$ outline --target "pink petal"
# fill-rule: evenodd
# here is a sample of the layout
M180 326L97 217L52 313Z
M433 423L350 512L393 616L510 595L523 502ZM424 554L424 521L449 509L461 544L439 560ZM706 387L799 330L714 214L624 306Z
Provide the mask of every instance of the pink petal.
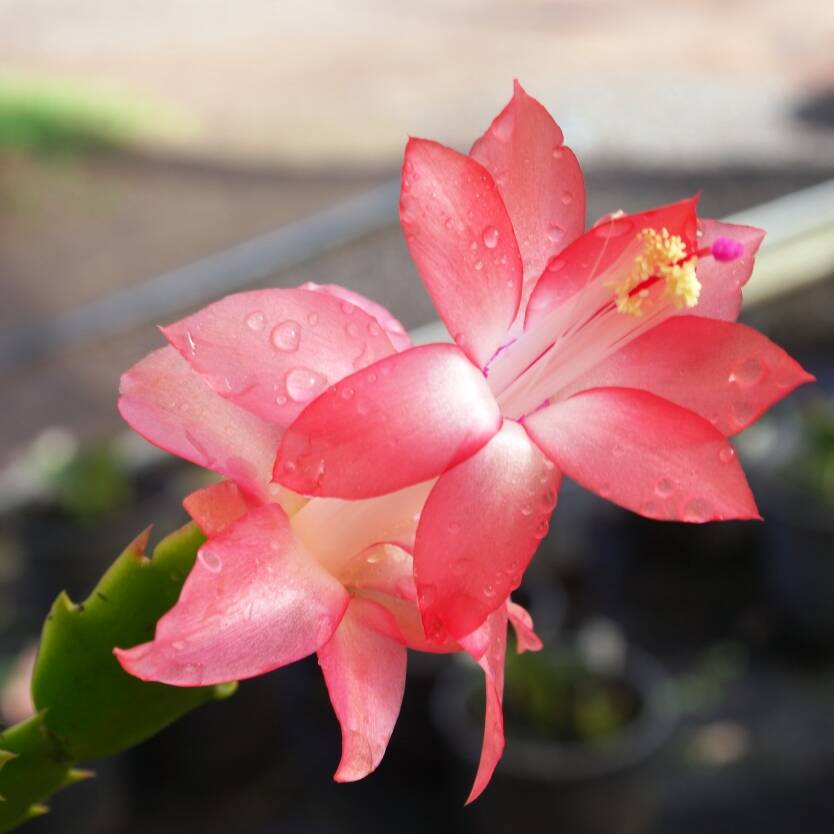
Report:
M395 351L376 319L347 301L325 293L298 289L266 289L230 295L190 316L163 329L167 338L206 380L218 394L264 419L283 427L289 425L307 404L329 385Z
M518 654L528 651L540 651L543 647L543 643L535 632L532 618L528 611L516 603L508 600L508 615L516 634L516 645Z
M428 498L418 526L414 557L415 577L426 633L429 638L445 639L446 633L458 639L475 630L493 610L503 605L511 590L516 588L547 527L555 503L560 482L560 473L540 452L517 423L506 420L501 430L479 452L441 476Z
M385 494L436 476L477 451L500 427L501 419L498 406L481 372L473 366L454 345L432 344L396 354L343 380L306 408L285 435L275 463L274 479L302 494L356 499Z
M130 426L152 444L199 465L225 475L253 494L263 496L272 476L271 469L282 431L216 395L204 381L172 347L165 347L150 354L122 375L118 410Z
M484 166L494 178L513 224L524 264L524 279L523 306L532 289L550 259L582 233L585 220L585 191L582 173L575 155L564 143L562 131L544 107L527 94L516 80L512 99L474 146L469 154Z
M673 235L680 235L686 244L688 253L696 251L701 243L696 239L697 223L696 209L698 196L665 206L635 214L604 218L550 261L533 290L525 317L525 329L530 329L546 315L602 274L613 267L632 250L636 237L642 229L651 228L659 231L665 228Z
M723 223L713 220L701 219L702 236L697 243L701 248L710 247L715 240L722 237L738 241L744 246L744 252L740 258L729 262L720 262L709 256L700 258L695 272L701 285L700 301L695 307L682 312L704 317L735 321L739 315L742 299L742 288L751 276L756 254L765 235L763 230L752 227Z
M579 378L571 387L571 392L595 387L625 387L645 390L696 413L708 420L722 433L729 436L741 431L760 417L765 411L795 388L813 379L784 351L760 333L745 325L694 316L679 316L668 320L627 345Z
M314 282L307 282L300 286L300 289L323 293L346 301L362 310L375 319L380 324L392 345L399 352L412 347L412 342L402 323L391 314L385 307L355 291L333 284L320 285Z
M404 690L406 667L406 648L384 636L385 624L379 621L392 619L382 606L370 601L354 598L334 635L317 653L333 707L341 726L342 736L342 758L333 779L338 782L351 782L365 777L379 765L386 749L399 713Z
M406 150L402 176L400 215L407 245L425 285L440 315L456 342L477 365L483 367L502 344L518 310L522 279L522 263L511 222L491 175L478 162L451 149L427 140L411 139Z
M503 753L505 741L504 736L502 707L504 684L504 670L506 651L507 607L502 605L487 619L488 637L488 649L481 655L479 650L475 658L485 672L486 701L484 737L479 765L473 786L466 804L473 802L486 788Z
M550 458L570 477L588 489L628 509L650 518L694 522L717 520L759 518L753 498L740 465L729 442L714 426L694 413L649 393L626 388L599 388L583 392L532 414L524 421L528 432Z
M244 495L233 482L223 481L193 492L183 500L183 506L206 537L213 537L244 516L256 505Z
M196 686L252 677L290 663L317 651L334 634L348 603L348 596L341 584L317 564L296 543L284 511L272 503L254 510L203 546L176 605L158 621L155 640L132 648L114 650L124 669L138 678L180 686Z

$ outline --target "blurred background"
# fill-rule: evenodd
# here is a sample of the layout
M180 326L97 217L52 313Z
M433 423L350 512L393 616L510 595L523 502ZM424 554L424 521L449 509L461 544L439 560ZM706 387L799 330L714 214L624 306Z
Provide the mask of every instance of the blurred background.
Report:
M235 289L339 282L385 303L410 329L431 324L434 313L405 251L396 216L398 167L408 134L427 136L465 150L509 99L515 76L555 114L587 174L589 221L608 211L643 209L702 190L702 213L763 225L770 237L747 295L744 317L795 354L818 379L741 439L741 451L767 522L689 527L643 522L567 485L548 536L521 590L549 647L541 656L510 660L507 675L508 749L491 788L473 808L462 810L480 742L479 705L470 669L445 659L414 658L395 738L379 771L358 786L332 784L340 740L314 660L244 684L232 700L196 712L138 749L98 766L99 777L55 797L52 814L28 827L35 832L424 832L432 826L466 834L510 831L637 834L831 832L834 802L834 282L834 12L819 0L425 0L248 0L234 4L210 0L0 0L0 379L5 392L0 427L0 647L7 723L26 710L25 668L48 605L62 587L81 599L123 545L152 521L158 537L186 521L179 501L202 477L126 434L114 408L119 374L163 340L154 328Z

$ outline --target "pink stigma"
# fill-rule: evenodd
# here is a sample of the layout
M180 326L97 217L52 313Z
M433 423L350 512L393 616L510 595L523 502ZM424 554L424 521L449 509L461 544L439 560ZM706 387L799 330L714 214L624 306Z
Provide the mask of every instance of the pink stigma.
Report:
M742 243L736 240L724 237L720 237L713 242L711 249L711 253L715 259L720 262L729 262L737 259L743 254L744 248Z

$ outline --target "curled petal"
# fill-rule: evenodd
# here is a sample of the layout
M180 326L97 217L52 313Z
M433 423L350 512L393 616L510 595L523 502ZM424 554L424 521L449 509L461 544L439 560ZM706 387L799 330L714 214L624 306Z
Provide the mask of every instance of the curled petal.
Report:
M725 238L742 243L743 252L740 257L728 262L722 262L712 257L704 257L699 260L696 272L701 288L698 304L693 308L684 308L683 313L735 322L740 311L742 299L742 289L751 276L756 254L765 235L763 230L753 227L723 223L715 220L701 219L702 236L698 242L699 247L710 247L718 238Z
M125 670L140 679L180 686L198 686L257 676L313 653L330 639L341 620L349 599L342 585L315 562L294 540L285 512L275 504L258 507L203 545L176 605L159 620L154 641L134 647L113 650Z
M183 505L190 516L205 535L210 538L216 536L227 527L247 514L255 505L233 482L225 481L194 491L184 499Z
M688 254L698 249L696 208L698 196L640 213L618 216L612 215L599 221L594 227L578 238L549 262L534 288L525 315L525 330L531 329L545 316L593 281L613 268L628 270L626 259L637 253L635 245L638 234L644 229L667 230L672 235L679 235L686 245Z
M346 301L362 310L374 318L380 324L396 351L400 352L412 347L412 342L401 322L397 319L383 306L359 293L336 284L329 284L321 285L314 282L307 282L300 286L300 289L323 293Z
M272 476L271 467L282 434L281 430L216 395L207 384L171 346L152 352L122 376L118 408L125 421L149 442L171 453L228 477L253 494L263 497Z
M233 294L163 329L163 333L218 394L262 418L282 427L289 425L308 403L334 382L394 352L394 348L377 320L352 303L329 294L301 289L266 289Z
M429 140L411 139L406 150L403 170L400 215L406 241L417 268L441 318L460 347L478 366L483 367L505 340L507 331L518 311L522 281L522 263L511 221L491 175L475 160Z
M474 656L485 674L486 701L484 737L479 765L472 789L466 803L470 804L481 794L488 784L503 753L505 743L503 721L503 710L504 670L506 651L507 607L503 605L492 613L486 622L487 635L486 642L486 650L482 654L479 646Z
M562 131L544 107L527 94L516 80L513 97L481 138L476 141L470 155L484 166L494 178L513 224L524 265L523 306L536 280L542 273L549 260L582 233L585 220L585 191L582 173L575 155L564 143Z
M274 479L293 490L308 495L357 499L381 495L435 477L477 451L500 428L501 418L498 406L483 376L454 345L432 344L396 354L343 380L306 408L286 433L275 462Z
M534 440L565 473L584 487L617 504L649 518L695 522L718 520L760 518L754 500L733 448L722 434L706 420L690 411L647 392L621 388L599 388L586 391L537 411L526 419L525 426Z
M385 636L386 631L396 627L389 613L381 606L369 600L353 598L341 623L331 639L319 649L318 656L333 707L341 726L342 736L342 757L334 778L338 782L357 781L370 773L380 764L398 717L404 691L406 667L406 648Z
M560 472L532 442L518 423L506 420L501 430L481 450L440 477L426 501L417 531L414 560L415 580L427 637L442 640L448 635L458 639L477 629L492 611L504 605L510 591L517 587L529 562L548 526L548 521L555 505L560 481Z
M534 630L533 620L529 612L520 605L508 600L508 614L515 631L517 651L520 654L526 651L538 651L542 649L543 643Z
M769 408L797 387L813 379L788 354L756 330L733 322L690 316L675 316L644 334L588 371L571 386L570 392L599 387L627 387L647 391L696 413L708 420L721 432L728 436L738 433L754 422Z

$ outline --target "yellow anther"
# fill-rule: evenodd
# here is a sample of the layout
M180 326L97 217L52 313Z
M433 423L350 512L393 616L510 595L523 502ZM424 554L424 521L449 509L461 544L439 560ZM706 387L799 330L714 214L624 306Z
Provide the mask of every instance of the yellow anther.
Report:
M656 276L665 282L664 296L678 309L697 304L700 291L700 285L695 274L696 256L686 258L686 246L680 236L670 235L665 227L660 232L646 227L636 236L644 248L635 258L630 272L621 280L613 285L618 311L637 317L643 314L642 305L651 294L645 288L635 293L634 290L650 278Z

